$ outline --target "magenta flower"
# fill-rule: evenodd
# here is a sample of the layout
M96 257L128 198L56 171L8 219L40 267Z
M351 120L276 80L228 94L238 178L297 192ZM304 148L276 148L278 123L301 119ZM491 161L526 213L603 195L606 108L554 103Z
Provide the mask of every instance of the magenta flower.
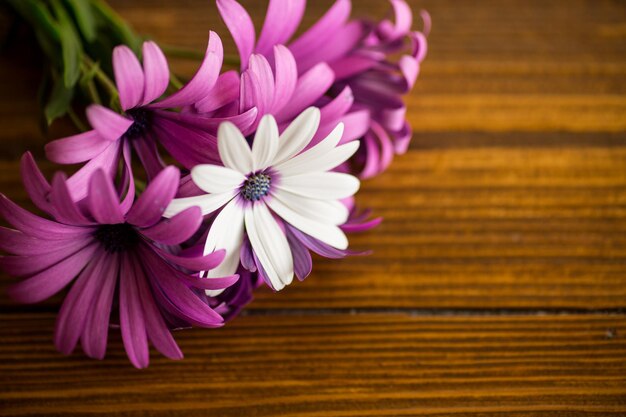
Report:
M342 143L346 143L360 137L366 132L369 121L369 113L364 110L350 112L354 99L349 86L333 98L324 95L333 84L334 74L327 64L321 63L299 76L295 59L289 49L281 45L273 46L272 64L264 55L256 54L250 56L248 68L241 74L240 79L235 76L231 81L231 87L240 93L234 100L235 108L231 108L232 114L248 114L256 108L256 119L247 127L238 126L245 136L254 133L262 116L268 114L274 116L281 132L301 113L307 108L314 105L321 108L320 126L310 145L314 145L330 133L337 124L343 123L345 128ZM215 96L210 92L208 96L194 105L199 114L208 114L214 106Z
M192 105L216 88L223 57L223 50L220 38L211 31L205 57L195 76L178 91L160 101L155 101L163 95L169 84L170 74L166 58L155 42L144 42L143 47L143 67L132 51L126 46L122 45L115 48L113 54L113 65L120 102L124 115L120 115L100 105L92 105L87 110L87 117L94 130L51 142L46 147L46 154L54 163L71 164L89 161L86 165L68 180L71 194L76 201L84 197L91 174L98 169L104 170L112 178L117 171L121 154L125 164L125 183L131 175L131 147L136 152L149 177L153 178L164 166L157 150L157 144L161 144L182 166L189 168L199 163L215 161L217 152L216 137L217 126L224 119L213 119L190 114L183 114L165 110L171 108L184 108ZM256 110L251 110L228 120L246 128L256 118Z
M219 211L209 230L204 249L206 254L218 247L227 249L226 259L216 268L206 273L207 277L233 274L240 265L249 270L256 270L273 289L278 291L291 283L294 275L303 280L310 271L310 259L301 254L310 245L298 243L309 239L339 251L345 250L348 245L347 237L340 227L348 220L349 210L340 200L352 196L359 188L359 180L348 174L329 171L341 164L355 153L360 143L354 141L339 146L344 126L340 123L329 135L313 147L307 148L319 125L320 111L316 108L310 108L301 114L280 135L274 116L268 115L263 117L256 132L251 149L241 132L231 123L225 122L219 127L218 138L219 155L224 166L212 165L198 165L191 170L192 181L206 194L172 200L164 215L169 217L193 206L198 206L205 215Z
M426 40L423 34L411 31L412 12L404 0L390 0L396 16L394 23L386 19L376 24L363 20L349 20L352 3L348 0L338 0L321 19L296 39L290 40L299 25L305 10L305 0L296 0L288 2L270 0L264 24L257 42L253 23L244 8L234 0L217 0L218 9L234 39L239 51L242 71L253 71L257 55L263 55L279 71L278 55L272 56L273 47L280 44L287 45L302 77L316 68L332 69L333 75L324 77L333 81L312 83L322 90L325 85L329 88L322 93L331 98L338 97L349 92L351 106L343 114L358 114L359 120L355 125L362 126L359 136L364 143L360 151L362 168L361 177L370 177L384 170L389 164L394 154L406 152L412 133L405 119L406 107L400 97L412 89L419 70L419 65L426 53ZM428 14L423 14L425 21L425 32L429 30ZM390 56L402 55L396 63ZM242 81L242 97L246 85ZM265 81L259 84L267 86L272 85ZM405 42L408 38L409 43L408 52ZM262 74L268 74L267 70L262 68Z
M14 299L23 303L36 303L53 295L73 282L57 319L54 344L63 353L70 354L80 339L83 349L88 356L101 359L105 355L108 331L113 306L119 306L119 322L125 348L129 358L137 368L147 367L149 360L148 340L167 358L180 359L182 355L170 332L170 328L185 325L216 327L222 325L223 318L207 305L204 295L198 289L222 290L237 281L237 275L223 278L202 279L192 275L195 271L212 270L223 260L225 253L220 250L198 257L186 257L175 254L176 246L191 238L201 224L202 216L198 208L192 207L167 220L162 219L163 212L176 193L179 182L179 171L173 167L163 169L134 203L120 202L111 180L102 170L95 170L89 179L86 197L79 205L72 200L64 174L56 174L50 186L41 174L29 153L22 159L22 171L26 188L34 203L49 214L53 219L46 219L27 212L2 195L0 199L0 213L15 229L0 228L0 248L11 254L2 258L1 265L10 275L26 278L8 291Z

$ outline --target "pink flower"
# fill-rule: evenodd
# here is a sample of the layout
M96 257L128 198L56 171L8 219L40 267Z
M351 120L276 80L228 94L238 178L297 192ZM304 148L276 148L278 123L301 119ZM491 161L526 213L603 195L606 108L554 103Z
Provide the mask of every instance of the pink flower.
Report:
M405 119L406 107L400 97L412 89L426 51L426 39L423 34L411 31L412 12L404 0L390 0L396 16L394 23L387 19L375 24L364 20L350 20L351 1L339 0L311 27L296 39L291 39L299 25L305 10L305 0L282 1L270 0L265 21L257 42L253 23L244 8L234 0L217 0L218 9L238 47L243 73L251 72L250 84L272 89L272 67L278 92L279 69L287 54L282 52L280 58L275 49L276 45L287 44L298 73L303 78L317 68L323 68L326 73L323 77L318 75L311 84L317 88L318 101L311 101L307 104L321 107L328 101L342 96L350 102L350 106L344 110L331 122L322 119L322 126L340 121L345 123L350 133L349 122L354 120L354 128L347 141L359 136L364 144L360 149L361 177L369 177L382 172L389 164L395 153L405 153L412 133ZM271 100L251 100L259 105L259 117L266 113L275 115L279 121L287 116L276 112ZM251 95L242 75L242 99ZM300 96L295 93L294 114L304 110L298 107ZM428 15L423 13L427 32L430 25ZM258 96L267 97L267 91L258 91ZM391 57L399 54L400 58L396 63ZM260 60L257 56L264 56L268 64ZM240 111L246 108L246 103L240 104ZM408 48L404 40L410 41Z
M222 316L210 308L199 289L224 289L237 281L236 275L221 278L201 279L191 274L198 271L215 269L226 255L222 249L196 257L186 257L173 254L177 246L192 237L202 222L200 208L191 207L168 220L161 219L163 212L178 190L179 174L175 167L167 167L160 172L136 201L128 200L120 202L110 178L101 170L96 170L89 179L86 197L80 204L73 202L64 174L58 173L49 185L28 153L22 159L22 170L26 189L34 203L52 217L47 219L31 214L0 195L0 215L16 229L0 228L0 248L11 255L1 258L0 265L8 274L26 279L10 288L9 295L21 303L36 303L48 298L73 282L58 316L55 333L55 345L62 353L71 354L80 338L84 352L90 357L102 359L105 354L112 306L118 305L121 332L128 357L137 368L147 367L149 361L148 340L168 358L179 359L183 356L171 334L170 328L188 324L206 327L217 327L223 324Z
M116 47L113 53L113 65L120 102L124 115L120 115L100 105L92 105L87 110L87 117L94 130L51 142L46 147L46 155L54 162L67 164L88 163L67 181L74 200L79 200L85 196L89 179L92 173L100 169L112 178L116 174L121 156L123 155L125 183L132 174L131 163L131 148L136 152L150 179L165 167L157 151L157 144L161 144L182 166L189 168L197 164L216 161L217 149L215 134L218 126L223 119L214 119L168 111L166 109L188 107L207 95L216 87L223 57L223 50L220 38L211 31L205 57L195 76L182 88L164 99L157 101L165 92L169 84L170 74L166 59L159 47L153 42L144 42L143 47L143 67L129 47L123 45ZM245 127L252 123L257 114L255 108L236 117L225 119Z

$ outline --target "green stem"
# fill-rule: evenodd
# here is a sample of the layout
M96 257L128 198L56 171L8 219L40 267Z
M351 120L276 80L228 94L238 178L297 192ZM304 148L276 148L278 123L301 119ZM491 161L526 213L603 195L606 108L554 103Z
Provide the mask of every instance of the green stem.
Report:
M86 125L82 122L78 116L71 107L69 108L68 108L67 112L71 120L76 127L82 132L86 132L88 129Z
M98 104L102 104L102 102L99 96L99 94L95 84L91 79L88 83L86 83L85 87L89 96L93 103Z
M82 55L83 62L86 67L87 71L93 72L94 77L107 92L110 98L111 105L114 109L119 111L121 108L119 102L119 93L114 83L108 76L91 58L86 55Z
M173 73L170 73L170 82L171 88L172 86L174 90L179 90L181 87L182 89L183 84L179 78Z

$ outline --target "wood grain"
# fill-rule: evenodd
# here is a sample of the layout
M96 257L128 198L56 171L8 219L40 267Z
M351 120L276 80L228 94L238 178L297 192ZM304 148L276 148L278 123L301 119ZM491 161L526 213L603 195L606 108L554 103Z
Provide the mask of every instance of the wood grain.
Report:
M150 369L136 372L126 360L118 332L113 330L107 359L102 362L87 360L80 352L66 358L53 350L52 335L59 297L37 306L16 306L3 294L11 278L0 277L0 415L39 416L113 415L118 416L418 416L626 416L626 3L608 0L484 0L477 2L450 0L408 0L414 10L428 9L434 19L428 54L414 92L407 99L409 119L416 131L410 148L382 177L364 183L357 202L386 219L378 229L351 237L354 248L374 250L372 256L333 261L316 259L313 275L277 294L261 288L246 314L222 329L177 332L176 337L187 357L178 363L153 355ZM28 207L18 175L17 158L28 149L42 160L45 141L74 132L63 120L42 135L36 97L42 66L31 44L10 46L0 56L0 190ZM110 0L111 4L141 32L160 42L203 50L209 29L217 30L231 54L235 48L211 1ZM354 15L384 16L388 6L385 0L353 0ZM315 21L333 0L310 0L303 27ZM258 26L265 11L266 1L242 0ZM171 67L183 76L193 75L198 62L174 59ZM42 161L44 171L50 175L57 167ZM7 18L0 13L0 35Z
M0 377L3 382L0 415L69 416L89 413L153 416L181 415L192 416L366 416L460 415L465 416L529 416L539 414L617 416L626 413L626 321L624 317L595 315L552 317L413 317L405 315L365 315L265 316L242 317L220 330L197 330L180 332L175 335L187 357L178 363L154 356L150 368L142 371L129 369L118 335L113 331L109 355L104 362L86 360L79 354L61 358L49 343L54 317L48 314L1 315Z

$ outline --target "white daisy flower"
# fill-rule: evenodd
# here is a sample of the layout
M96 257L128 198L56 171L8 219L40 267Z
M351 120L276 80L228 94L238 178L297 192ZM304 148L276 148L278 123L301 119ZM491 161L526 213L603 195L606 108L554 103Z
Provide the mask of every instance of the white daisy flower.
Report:
M360 186L359 180L352 175L330 171L350 158L358 149L359 141L339 145L343 132L343 124L339 124L327 137L314 146L304 151L316 133L320 120L320 111L312 106L303 112L280 134L274 117L270 115L263 116L256 132L251 149L242 133L232 123L223 122L218 129L218 150L224 166L210 165L196 165L191 172L192 181L207 194L173 200L165 212L165 217L171 217L191 206L199 206L204 216L221 209L212 224L205 243L204 254L222 248L227 251L225 260L216 268L204 273L206 278L219 277L234 274L239 265L241 248L245 234L270 286L277 291L290 284L294 275L294 258L284 230L284 222L306 234L336 249L346 249L348 245L347 237L339 227L348 220L349 211L339 200L353 195Z

